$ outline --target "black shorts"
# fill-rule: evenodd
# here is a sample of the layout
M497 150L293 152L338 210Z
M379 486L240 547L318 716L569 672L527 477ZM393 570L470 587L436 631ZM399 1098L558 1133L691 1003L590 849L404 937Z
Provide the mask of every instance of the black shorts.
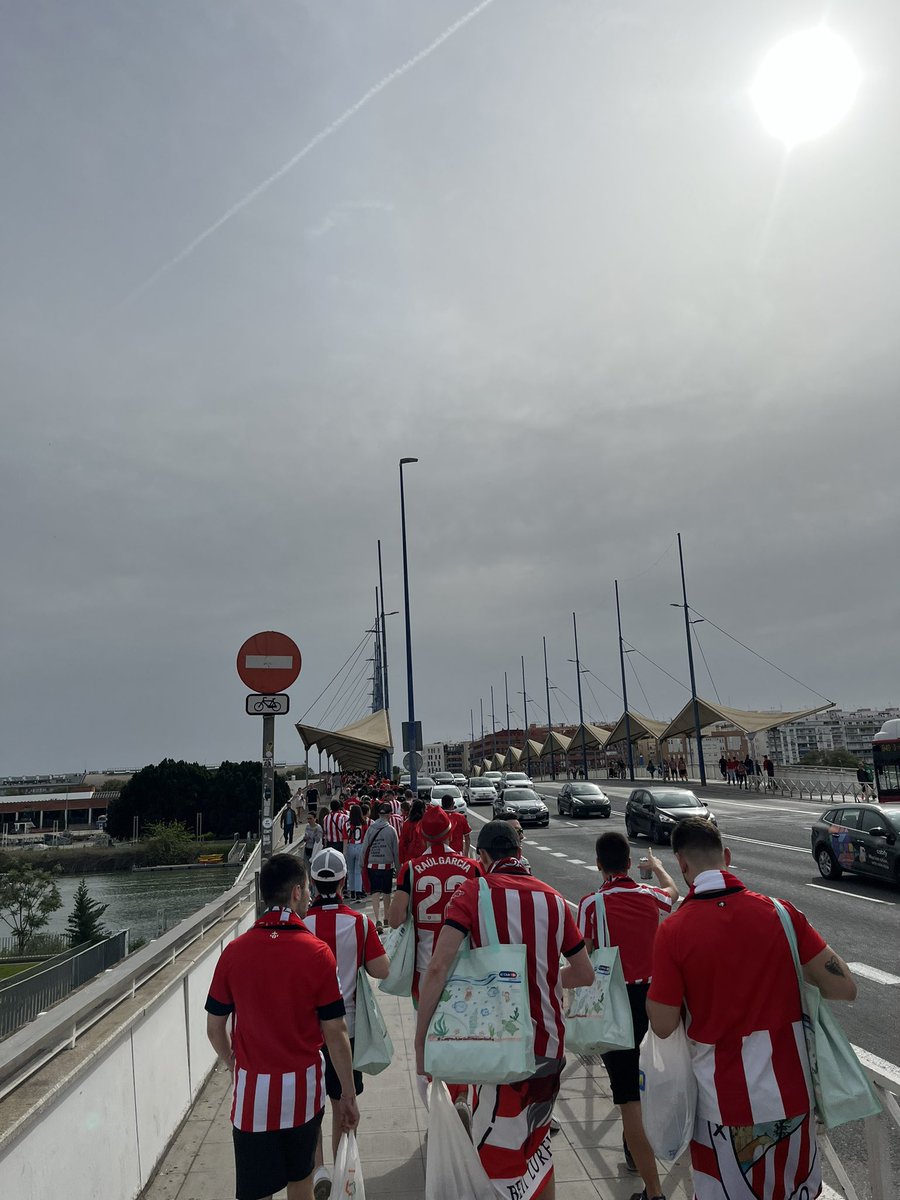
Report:
M237 1200L257 1200L274 1195L289 1183L304 1180L313 1173L316 1147L324 1109L303 1126L283 1130L252 1132L232 1129L235 1159Z
M634 1048L630 1049L611 1051L601 1056L610 1080L613 1102L618 1105L640 1100L640 1083L639 1048L648 1028L648 1019L646 1011L646 1000L649 987L649 983L636 983L627 985L634 1029Z
M380 893L386 895L391 895L393 887L393 868L389 868L385 870L375 869L369 869L368 873L370 893Z
M326 1093L330 1100L340 1100L342 1096L342 1088L328 1051L327 1046L323 1045L322 1050L325 1065L324 1078ZM353 1074L354 1087L357 1095L361 1094L363 1090L363 1075L354 1069ZM350 1038L351 1056L354 1045L354 1039Z

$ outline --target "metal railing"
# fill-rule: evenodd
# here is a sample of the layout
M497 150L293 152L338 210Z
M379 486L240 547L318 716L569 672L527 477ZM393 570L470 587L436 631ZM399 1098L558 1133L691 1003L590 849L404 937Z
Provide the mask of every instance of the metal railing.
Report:
M19 939L12 935L0 935L0 959L39 957L46 957L56 955L69 949L71 945L72 935L66 931L61 933L34 933L26 940L24 947L20 948Z
M7 1037L96 976L119 962L128 952L128 931L124 930L95 944L68 952L58 960L41 963L4 981L0 986L0 1040Z

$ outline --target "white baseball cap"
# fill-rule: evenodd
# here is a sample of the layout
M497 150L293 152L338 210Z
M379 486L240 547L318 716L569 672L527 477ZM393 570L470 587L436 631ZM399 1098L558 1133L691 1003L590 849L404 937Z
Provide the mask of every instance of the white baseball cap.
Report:
M331 848L327 848L318 852L311 860L311 873L313 880L321 882L331 882L345 878L347 874L347 867L344 855L338 850Z

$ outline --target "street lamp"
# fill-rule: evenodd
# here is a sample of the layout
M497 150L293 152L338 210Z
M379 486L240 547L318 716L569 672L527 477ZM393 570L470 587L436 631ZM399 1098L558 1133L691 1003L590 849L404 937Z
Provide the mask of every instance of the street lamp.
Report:
M681 536L680 531L677 535L683 599L682 604L670 603L672 607L683 608L686 634L695 736L697 748L698 763L701 786L707 786L707 781L702 742L702 730L696 686L692 647L690 612L687 597Z
M407 682L408 698L408 740L407 751L409 755L410 787L414 795L417 791L417 751L411 637L407 543L403 469L405 465L419 462L415 457L404 457L399 460L403 572L404 584L404 603L406 634Z
M574 640L576 659L567 661L576 665L576 671L578 687L579 720L581 741L583 779L588 780L588 764L584 723L581 679L582 669L579 656L577 634L576 615L573 611L573 624Z

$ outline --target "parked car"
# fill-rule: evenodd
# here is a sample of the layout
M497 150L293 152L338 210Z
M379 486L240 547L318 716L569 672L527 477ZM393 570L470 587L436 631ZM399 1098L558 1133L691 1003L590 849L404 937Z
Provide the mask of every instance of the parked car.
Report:
M468 780L464 790L464 794L468 804L472 805L485 804L493 804L497 796L497 792L492 782L482 777L473 777Z
M505 794L497 797L493 804L493 817L516 817L523 826L530 823L546 827L549 823L549 810L540 796L531 789L515 788L506 790Z
M632 791L626 803L625 816L626 832L631 839L643 834L661 845L666 843L677 823L690 816L699 816L718 824L717 820L704 800L696 796L692 791L684 789L660 789L638 788Z
M444 797L448 795L452 797L454 804L454 811L459 812L466 812L466 802L460 789L452 784L441 783L435 785L431 790L429 799L430 803L436 804L440 805Z
M588 782L572 782L564 784L557 796L557 809L560 814L566 813L572 816L587 816L596 814L608 819L611 814L611 803L609 798L596 784Z
M498 788L498 792L502 793L505 789L518 787L533 788L533 781L528 775L523 772L502 772L500 782Z
M855 804L830 808L813 824L811 832L811 851L821 875L828 879L839 879L844 871L879 877L900 884L900 805L878 804Z

